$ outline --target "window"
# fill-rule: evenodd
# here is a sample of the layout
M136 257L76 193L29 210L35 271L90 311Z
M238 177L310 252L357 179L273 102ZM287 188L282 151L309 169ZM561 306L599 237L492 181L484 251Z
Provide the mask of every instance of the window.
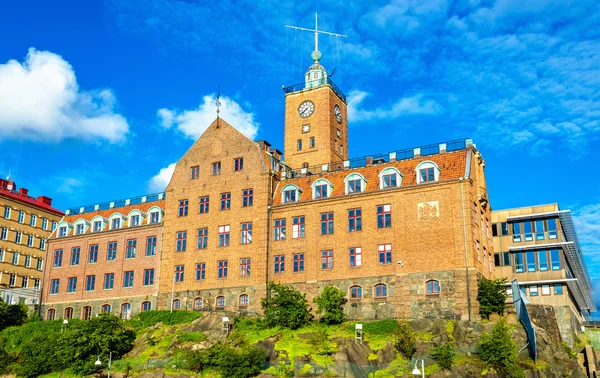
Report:
M111 306L108 304L104 304L101 308L101 312L104 313L110 313L111 311Z
M174 299L172 303L173 305L173 309L178 310L181 308L181 301L179 299L175 299L175 301Z
M13 252L12 260L12 264L15 265L19 265L19 258L20 256L18 252Z
M22 233L21 231L17 231L15 235L15 243L20 244L22 239Z
M85 291L94 291L95 289L95 275L88 275L87 277L86 275L86 280Z
M0 262L4 262L5 252L5 250L1 249L0 250Z
M376 207L377 213L377 222L378 228L384 228L391 227L391 207L390 203L385 205L379 205Z
M205 279L206 269L206 264L204 263L198 263L196 264L195 279L198 280L203 280Z
M68 278L68 287L67 292L70 293L76 292L77 284L77 277L72 277Z
M62 266L62 262L63 250L61 249L56 249L54 253L53 267L60 267Z
M275 219L274 222L274 240L285 240L286 236L286 219Z
M114 285L114 273L106 273L104 277L104 289L106 290L113 289Z
M35 227L36 225L37 220L37 216L32 214L30 217L30 226Z
M46 243L44 238L40 238L39 241L39 247L41 250L45 250L45 243Z
M187 237L187 232L185 231L180 231L176 233L176 251L179 252L186 251Z
M297 141L297 150L300 151L302 150L302 141L303 140L299 139Z
M559 270L561 269L560 252L558 249L552 249L551 251L550 249L551 269L554 270Z
M328 196L328 185L326 184L315 185L315 198L329 197Z
M24 211L19 211L18 216L18 222L20 223L24 223L25 213Z
M283 255L277 255L275 256L274 257L274 273L283 273L285 270L285 256Z
M145 269L143 275L143 285L146 286L152 286L154 282L154 269Z
M56 316L56 310L52 308L50 309L48 309L47 316L46 320L54 320Z
M506 266L510 266L511 264L511 254L508 252L503 252L502 255L503 261L503 265Z
M199 166L194 166L190 168L190 179L198 179L199 177Z
M59 290L59 286L60 280L58 279L52 279L51 281L50 290L50 294L55 295L53 294L58 294Z
M137 240L135 239L129 239L128 241L127 239L126 258L127 259L135 258L136 254L136 248Z
M513 235L513 242L521 242L521 227L520 223L512 223Z
M282 202L285 203L294 202L298 201L300 196L299 194L300 192L296 186L292 185L287 185L289 186L284 187L282 191Z
M12 287L16 286L16 281L17 275L15 274L10 274L9 279L9 286ZM6 300L9 302L11 302L11 300Z
M124 278L123 287L128 288L134 287L133 286L134 276L134 272L132 271L128 271L124 272Z
M547 271L549 267L548 266L547 251L543 250L545 251L538 251L538 256L539 270L542 271Z
M434 162L430 161L424 161L419 164L416 168L417 176L417 184L428 182L439 181L440 170L438 166Z
M147 236L146 255L147 256L154 256L156 253L156 249L157 237L155 236L149 236L148 238Z
M527 266L527 271L530 272L534 272L537 270L536 267L535 252L529 251L531 252L526 252Z
M221 162L216 162L212 163L212 175L220 175L221 171Z
M326 213L322 213L320 214L321 220L321 235L324 235L333 234L334 230L334 223L333 212L330 212Z
M55 230L57 226L57 222L56 221L52 221L51 226L51 231L54 231Z
M536 285L531 285L530 287L529 285L529 290L530 296L538 296L538 286Z
M111 229L117 229L121 227L121 218L117 217L118 218L113 218L112 221L111 225Z
M309 147L312 148L316 147L315 146L315 137L310 137L309 143Z
M554 284L554 294L557 295L562 295L563 293L563 288L562 284Z
M33 247L34 241L34 236L32 235L28 235L28 239L27 243L28 247Z
M2 240L7 240L8 234L8 228L4 227L2 227L1 234L1 236L0 234Z
M218 238L218 246L229 246L230 240L230 227L229 225L225 225L223 226L219 226L218 231L219 233Z
M241 223L241 244L248 244L252 242L252 222Z
M439 281L435 280L430 280L426 282L426 290L427 294L435 294L440 292L440 288Z
M95 221L93 224L93 230L94 232L98 232L102 230L102 221Z
M292 238L303 238L305 235L305 217L303 216L292 217L293 222L292 231Z
M355 247L349 249L349 266L351 267L355 267L362 266L362 251L361 247Z
M199 213L208 213L209 211L209 196L204 196L199 198Z
M433 166L430 168L423 168L419 170L420 178L420 182L424 182L435 181L434 170Z
M72 319L73 317L73 308L71 307L67 307L65 310L64 314L64 318L67 319Z
M547 224L548 238L551 239L556 239L557 237L557 223L555 218L553 218L547 220Z
M550 285L541 285L541 291L542 295L549 295L551 294L550 289Z
M296 253L298 254L293 254L293 272L303 272L304 270L304 254L302 253Z
M347 176L345 180L346 190L346 194L363 192L366 186L366 180L361 175L357 174L352 174L348 176Z
M242 191L242 207L248 207L253 205L253 189L247 189Z
M140 224L140 215L132 215L130 218L130 226L139 226Z
M313 199L329 197L333 188L332 184L328 181L324 179L318 179L313 182L311 188L312 186Z
M80 257L80 247L73 247L71 253L71 260L70 265L79 265Z
M189 201L187 200L180 200L179 203L178 211L178 215L179 217L188 215L188 205Z
M533 229L532 222L528 221L527 222L523 222L524 240L527 241L532 241L533 239Z
M225 297L223 296L218 296L216 299L216 307L222 309L225 307Z
M11 212L11 208L9 206L5 206L4 213L4 218L6 219L10 219Z
M247 307L249 302L249 298L247 294L242 294L239 298L239 306L242 307Z
M349 232L360 231L362 230L362 211L359 207L355 209L349 209L348 212L348 230Z
M109 242L107 246L107 261L112 261L116 260L117 252L117 242L115 241L113 242Z
M333 267L333 251L331 250L321 251L321 268L324 269L332 269Z
M203 299L201 298L195 298L194 301L194 309L201 309L203 306Z
M524 267L523 254L519 252L514 254L515 270L516 273L520 273L524 272Z
M124 319L129 319L131 314L131 304L129 303L123 303L121 306L121 318Z
M219 260L218 263L217 268L218 266L218 278L227 278L228 268L228 261L226 260Z
M251 266L251 259L249 258L241 258L240 261L240 275L243 276L250 276Z
M375 297L378 298L382 298L387 297L387 286L384 284L378 284L374 286L375 292Z
M48 220L46 218L42 218L42 228L43 230L47 230L48 226Z
M536 220L535 223L535 239L538 240L544 240L545 238L544 221L542 220Z
M28 287L28 283L29 277L27 276L23 276L22 278L22 282L21 286L22 288L26 288Z
M206 249L208 246L208 228L202 228L197 230L197 249Z
M391 264L392 262L392 253L391 244L386 244L378 246L379 264Z
M184 265L176 265L175 268L174 281L177 282L183 282L184 278Z
M500 225L500 232L501 236L504 236L509 235L508 223L504 222L501 222Z
M160 219L160 212L156 211L150 213L150 223L158 223Z
M238 158L234 159L234 171L239 171L243 169L243 158Z
M220 200L220 210L229 210L230 208L231 193L221 193Z
M149 301L143 301L141 305L141 311L143 312L150 311L151 309L151 302Z
M382 189L398 187L400 182L401 175L397 169L393 168L385 168L380 174L380 188Z
M92 315L92 310L91 306L84 306L82 310L82 319L85 320L90 320Z
M76 229L75 234L80 235L78 234L83 234L84 232L84 224L82 223L76 225Z
M361 299L362 297L362 287L360 286L355 285L350 287L350 298L353 299Z

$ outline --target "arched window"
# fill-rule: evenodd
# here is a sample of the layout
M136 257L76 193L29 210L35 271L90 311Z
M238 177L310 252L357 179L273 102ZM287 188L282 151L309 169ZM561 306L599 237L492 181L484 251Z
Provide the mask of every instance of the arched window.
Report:
M47 316L46 319L49 320L54 320L56 316L56 310L53 308L49 308L47 312Z
M218 296L216 299L216 305L217 309L223 309L225 306L225 297L223 296Z
M64 221L60 221L58 225L58 229L57 234L58 232L58 237L65 237L69 235L73 228L73 224Z
M429 182L434 182L439 181L440 174L440 170L438 166L434 162L430 161L424 161L417 165L416 170L417 180L417 184Z
M350 298L353 299L361 299L362 297L362 287L357 285L350 287Z
M90 320L92 315L92 310L91 306L84 306L82 312L82 319L86 320Z
M367 181L363 176L357 173L352 173L346 177L344 181L345 185L345 194L356 193L364 192L365 190Z
M140 210L136 209L135 209L131 211L130 211L127 217L128 219L128 225L129 227L136 226L143 224L144 215Z
M239 306L242 307L247 307L249 302L249 298L247 294L242 294L239 298Z
M112 214L109 219L109 226L111 230L115 229L119 229L123 227L124 225L124 216L121 214L117 212L117 213Z
M129 303L123 303L121 306L121 318L124 319L130 319L131 315L131 304Z
M149 301L143 301L141 305L141 311L143 312L152 310L151 309L151 302Z
M374 286L375 293L375 297L378 298L382 298L387 297L387 285L383 284L378 284Z
M435 280L428 280L426 283L426 288L427 294L435 294L440 292L440 288L439 281Z
M175 310L179 310L181 307L181 303L180 299L174 299L173 302L173 309Z
M75 234L78 235L86 233L88 229L89 222L81 218L74 222L74 224Z
M316 179L311 186L312 188L312 199L325 198L330 197L332 192L333 186L330 182L325 179Z
M103 217L98 215L91 219L91 225L92 227L91 232L99 232L103 230L107 220Z
M161 222L163 214L163 210L160 207L156 206L152 206L148 211L147 222L148 224L157 223Z
M110 313L111 311L111 305L108 304L104 304L101 309L101 312L104 313Z
M384 168L379 174L380 184L380 189L392 188L401 186L402 179L402 175L397 169L392 167Z
M72 319L73 317L73 308L71 307L67 307L64 312L64 318L67 319Z
M301 190L295 185L289 184L291 185L286 185L282 190L282 203L285 203L298 202L300 198L301 192Z
M194 309L199 310L197 309L202 309L203 305L203 298L202 298L199 297L194 299Z

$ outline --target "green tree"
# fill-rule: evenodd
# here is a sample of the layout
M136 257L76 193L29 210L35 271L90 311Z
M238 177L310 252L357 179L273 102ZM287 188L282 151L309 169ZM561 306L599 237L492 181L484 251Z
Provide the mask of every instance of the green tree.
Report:
M347 298L345 297L345 293L336 287L327 285L319 297L314 298L313 302L316 304L318 308L316 312L318 314L323 314L319 320L329 325L340 324L344 321L344 312L343 307L347 302Z
M27 307L21 304L13 305L6 304L1 298L0 301L0 331L8 327L20 325L24 323L27 319Z
M454 348L451 344L447 343L433 348L430 353L430 357L444 370L450 370L453 365L453 360L455 356Z
M406 359L411 359L416 351L416 338L407 321L402 320L398 322L399 327L393 331L394 337L394 345L397 351L401 353Z
M505 320L501 320L494 325L491 335L482 335L477 347L477 351L481 360L487 363L487 365L497 370L500 375L510 378L523 378L524 374L523 370L518 364L518 354L515 342L513 340Z
M480 307L479 313L488 320L491 313L496 312L501 315L504 314L506 307L506 301L507 297L505 284L507 280L504 278L489 280L483 277L479 279L477 300L479 301Z
M306 295L301 293L293 287L270 282L268 286L269 295L261 300L261 304L264 315L264 324L271 327L275 326L279 326L292 329L296 329L309 323L312 318L306 297Z

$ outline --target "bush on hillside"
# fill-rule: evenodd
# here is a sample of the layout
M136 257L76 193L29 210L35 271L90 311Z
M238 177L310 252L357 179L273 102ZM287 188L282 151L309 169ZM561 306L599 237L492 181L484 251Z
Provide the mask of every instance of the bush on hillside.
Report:
M454 349L455 349L451 344L448 343L432 348L430 353L430 357L444 370L451 370L453 364L453 360L455 356Z
M261 300L261 304L264 315L264 324L269 327L279 326L292 329L296 329L309 323L312 318L306 297L306 295L301 293L293 287L270 282L268 286L269 295Z
M398 322L398 328L393 331L394 339L394 346L398 352L400 352L406 359L411 359L416 351L416 338L414 332L412 331L408 322L403 320L403 321Z
M161 323L165 325L172 325L185 323L189 323L203 316L202 313L189 311L177 310L172 312L168 310L153 310L151 311L147 311L141 312L135 315L134 318L129 321L132 326L137 329L146 328Z
M326 286L320 296L316 297L313 301L318 307L316 314L323 314L319 320L329 325L340 324L344 321L344 312L343 307L347 302L346 294L335 286Z
M13 326L17 326L23 324L27 319L27 307L21 304L13 305L6 304L0 297L0 331L6 328Z
M480 359L485 362L489 366L494 368L501 375L510 378L523 378L524 374L523 370L518 364L518 353L515 342L513 340L505 320L501 320L494 325L491 335L486 334L481 337L477 349Z
M190 351L186 357L190 370L198 372L213 368L224 377L239 378L253 377L259 374L265 363L265 353L264 349L251 346L245 343L237 348L230 344L218 343L202 351Z
M501 315L503 315L506 308L506 301L507 297L505 284L506 280L505 278L489 280L484 277L481 277L478 282L478 291L477 300L479 301L480 307L479 313L485 318L488 319L490 314L495 312Z

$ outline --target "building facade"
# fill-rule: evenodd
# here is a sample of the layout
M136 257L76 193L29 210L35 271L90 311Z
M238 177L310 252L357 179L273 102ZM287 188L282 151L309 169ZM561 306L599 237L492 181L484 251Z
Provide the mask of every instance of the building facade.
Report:
M164 193L67 210L67 214L57 225L56 235L48 241L42 300L42 315L45 319L74 318L88 319L98 313L109 312L128 318L141 311L156 309L162 244L162 225L164 214Z
M31 197L25 188L18 189L15 183L11 181L0 179L0 292L2 299L9 303L17 303L23 301L28 304L37 304L41 282L47 240L64 213L52 207L52 199L44 196Z

